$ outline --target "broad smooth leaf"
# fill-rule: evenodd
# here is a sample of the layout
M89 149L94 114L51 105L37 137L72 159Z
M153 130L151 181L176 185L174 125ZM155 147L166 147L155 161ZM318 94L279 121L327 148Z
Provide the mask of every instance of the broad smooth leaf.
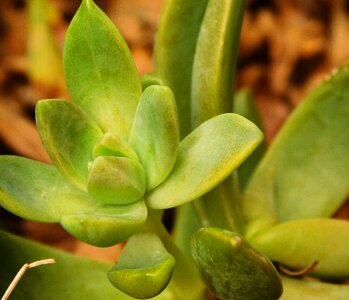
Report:
M169 283L175 265L175 261L172 255L168 253L166 249L163 245L159 237L153 233L140 233L131 237L116 263L109 272L108 276L113 285L127 294L140 299L144 299L154 297L163 291Z
M151 73L145 73L141 78L142 89L143 91L150 86L154 85L158 85L163 86L164 84L162 80L157 76Z
M77 213L63 216L61 220L61 225L70 233L78 239L92 245L102 247L106 247L114 245L127 239L134 234L139 231L146 220L147 216L147 210L143 201L136 202L138 203L125 206L116 206L100 207L89 213Z
M88 171L88 163L92 158L92 151L96 143L100 141L103 135L101 130L95 122L83 111L72 103L64 100L44 100L38 102L36 106L36 121L37 127L44 145L52 161L62 174L81 189L86 190Z
M82 211L89 211L95 207L95 200L90 197L86 192L83 192L72 185L62 176L54 166L15 156L0 156L0 205L11 212L26 219L44 222L59 222L63 215L69 213L73 214Z
M122 139L115 136L109 132L106 132L101 141L97 144L95 146L93 150L93 159L95 159L100 156L116 156L127 157L136 160L138 160L138 156L130 146L129 144L122 140Z
M100 156L95 159L91 165L88 180L88 192L104 204L119 205L126 205L138 201L143 197L145 190L145 179L143 167L135 160L124 157Z
M179 130L179 125L175 100L172 92L168 87L155 85L147 88L144 92L141 98L137 109L136 114L129 138L129 143L137 153L146 175L146 190L151 190L161 183L168 175L171 171L175 163L178 152L180 135Z
M297 299L308 300L345 300L349 299L349 284L334 284L311 280L303 279L304 280L290 278L282 275L282 281L284 292L280 299L281 300L293 300Z
M113 24L108 18L95 4L92 0L83 0L79 9L70 24L64 46L64 64L66 80L73 102L80 106L96 120L105 132L110 130L114 134L122 138L127 139L141 92L141 85L135 65L128 47Z
M4 292L16 274L24 263L30 263L42 259L53 258L56 262L55 264L42 266L28 270L15 288L9 299L23 300L34 299L41 299L60 300L64 299L75 300L87 299L92 300L108 299L129 300L134 299L115 289L108 281L106 277L106 273L111 265L104 263L95 261L65 253L15 236L0 230L0 296Z
M192 100L191 125L193 129L203 122L219 114L231 112L231 103L233 96L233 86L238 46L243 15L244 0L221 0L219 1L209 1L207 7L198 38L193 66L192 81Z
M235 114L223 114L207 121L197 128L180 143L178 158L174 167L171 173L163 183L146 195L148 203L152 208L168 208L176 206L200 197L225 179L256 147L261 142L263 135L260 131L254 124L240 116Z
M269 226L271 222L296 219L326 217L330 216L343 204L349 193L349 136L348 132L349 124L349 66L344 66L335 75L325 80L316 88L312 91L293 113L279 133L254 173L245 191L244 212L249 222L265 219L270 219L264 225ZM258 229L252 225L250 230L258 231Z
M193 63L197 40L202 20L204 15L208 0L195 0L191 1L183 0L168 0L165 4L156 38L154 53L155 67L155 72L173 91L176 99L180 120L180 131L182 139L190 132L191 102L191 92L192 70Z
M319 263L310 274L324 278L336 279L349 278L349 221L330 219L305 219L290 221L276 225L260 233L250 240L250 243L257 249L265 254L272 260L292 269L301 270L310 266L317 260Z
M264 132L260 116L256 106L256 104L250 91L245 89L240 91L235 95L234 100L234 107L233 111L238 114L246 118L255 124ZM245 190L244 189L252 174L254 170L263 156L266 150L266 146L263 141L256 149L241 165L238 169L238 173L239 183L241 190Z
M191 242L191 250L193 258L205 281L211 290L222 300L228 300L232 299L237 300L263 300L261 299L269 300L278 299L282 293L282 288L281 281L276 270L271 262L263 255L255 250L237 234L230 231L224 230L217 228L202 228L193 235Z

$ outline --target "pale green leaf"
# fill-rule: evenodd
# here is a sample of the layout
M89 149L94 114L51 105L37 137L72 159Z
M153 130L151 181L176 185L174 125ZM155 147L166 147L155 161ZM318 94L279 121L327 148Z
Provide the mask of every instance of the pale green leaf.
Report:
M152 85L164 85L163 81L158 77L155 75L151 73L145 73L141 78L142 89L143 91L147 88Z
M192 70L197 40L202 20L204 15L208 0L195 0L191 1L183 0L167 0L164 7L160 21L159 28L156 36L156 40L154 52L155 68L155 73L173 90L177 103L178 110L180 118L181 138L185 137L190 131L191 105L191 92Z
M211 290L222 300L228 300L232 299L237 300L263 300L261 299L269 300L278 299L282 293L282 288L281 281L276 270L271 262L263 255L255 250L237 234L230 231L224 230L217 228L202 228L193 235L191 242L191 249L193 258L205 281Z
M294 112L279 133L267 153L262 160L253 175L246 189L245 194L244 212L248 220L252 222L263 219L270 219L266 223L296 219L307 218L327 217L332 215L345 201L349 193L349 136L348 132L349 124L349 69L346 65L330 78L325 80L309 94Z
M198 127L180 143L178 158L172 171L165 181L147 195L148 204L153 208L168 208L176 206L192 200L201 196L213 188L227 177L256 147L261 141L263 136L259 129L251 122L236 114L223 114L207 121Z
M131 296L142 299L154 297L163 291L169 282L175 265L175 261L172 255L168 253L166 249L163 245L159 237L153 233L141 233L131 237L127 243L117 262L108 273L109 280L119 289Z
M36 106L36 121L37 127L44 145L52 161L59 170L63 174L72 182L80 188L86 190L88 171L88 163L92 158L92 151L96 143L102 139L102 131L94 121L83 111L72 103L64 100L44 100L38 102Z
M125 157L104 156L100 156L95 159L91 165L88 180L88 192L104 204L121 205L129 204L138 201L143 197L145 190L145 179L143 167L136 161Z
M93 150L93 157L94 159L100 156L118 156L130 158L135 160L139 160L137 155L127 142L109 132L106 132L101 141L97 144L96 145Z
M339 284L327 283L319 281L308 279L296 279L282 276L282 281L284 292L280 300L293 300L297 299L308 300L345 300L349 299L349 284Z
M139 103L129 139L130 145L134 148L138 155L145 172L146 178L146 190L152 189L161 183L168 175L171 171L177 158L179 143L179 125L175 100L173 94L169 88L162 86L150 86L144 92Z
M102 247L106 247L114 245L127 239L134 234L139 231L146 220L147 216L147 209L143 201L136 202L138 203L125 206L117 206L99 207L88 213L80 212L63 216L60 224L70 233L78 239L92 245Z
M9 299L24 300L33 299L41 299L60 300L64 299L75 300L87 299L92 300L111 299L126 300L130 300L134 299L115 289L107 280L106 274L110 266L109 264L90 260L62 252L15 236L0 230L0 296L4 293L10 283L18 271L26 263L30 263L42 259L53 258L57 263L50 265L44 265L28 270L15 288Z
M233 96L233 86L238 47L241 27L244 9L244 0L221 0L219 1L209 1L207 7L202 23L196 46L196 50L193 65L191 98L192 104L191 123L193 129L203 122L219 114L231 112L231 103Z
M90 210L95 206L95 202L87 193L83 192L72 185L59 173L55 167L42 163L19 157L11 156L0 156L0 205L11 212L26 219L44 222L59 222L61 218L64 214Z
M95 4L92 0L83 0L69 27L64 47L64 65L67 84L73 101L84 109L97 121L104 131L109 131L122 138L127 139L141 92L141 85L135 65L128 47L113 24L108 18Z
M250 243L257 249L265 254L272 260L292 269L301 270L311 265L316 261L320 262L318 264L310 274L324 278L336 279L349 277L349 221L330 219L304 219L290 221L276 225L260 233L250 240Z

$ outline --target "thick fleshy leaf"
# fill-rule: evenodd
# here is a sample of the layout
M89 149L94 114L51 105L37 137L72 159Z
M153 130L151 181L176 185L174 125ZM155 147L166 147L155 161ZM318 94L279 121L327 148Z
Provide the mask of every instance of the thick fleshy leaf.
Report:
M271 262L263 255L255 250L238 235L230 231L224 230L217 228L202 228L193 235L191 242L191 250L193 258L205 281L209 287L220 299L253 300L269 300L278 299L282 293L282 288L281 281L276 270Z
M153 74L149 73L145 73L141 78L142 89L143 91L147 88L152 85L160 85L160 86L164 85L163 81L160 78Z
M164 86L150 86L144 92L139 103L129 139L129 143L137 153L146 175L146 190L152 189L161 183L168 175L171 171L177 158L180 137L179 130L179 125L175 100L173 94L169 88Z
M209 1L207 7L198 38L193 66L192 83L192 106L191 123L193 129L203 122L219 114L231 112L231 101L233 97L233 86L238 46L243 15L244 0L221 0L219 1Z
M131 237L116 263L108 273L109 280L119 289L129 295L140 299L144 299L154 297L163 291L169 282L175 265L175 261L172 255L168 253L166 249L163 245L159 237L153 233L141 233Z
M83 0L79 9L70 24L64 46L64 65L67 84L73 101L84 109L97 121L104 131L110 131L122 138L127 139L141 92L141 85L136 68L128 47L113 24L108 18L95 4L92 0Z
M106 204L121 205L129 204L138 201L143 197L145 190L145 179L143 167L135 160L124 157L100 156L95 159L91 166L88 181L88 192L97 199Z
M255 124L264 132L260 116L258 111L254 100L250 91L245 89L243 89L236 94L234 98L234 112L246 118ZM252 174L254 170L263 156L267 147L263 141L256 149L242 164L238 169L239 185L243 191Z
M197 128L180 143L178 158L172 171L165 181L147 195L148 204L153 208L168 208L176 206L192 200L201 196L225 179L256 147L261 142L263 135L255 125L241 116L234 114L223 114L207 121Z
M349 67L345 66L330 78L324 81L310 93L295 111L283 127L254 173L245 191L244 212L250 222L266 219L272 220L271 222L305 218L329 217L343 204L349 193L349 136L348 132L349 124Z
M83 111L72 103L64 100L44 100L38 102L36 106L36 121L37 127L44 145L52 161L55 165L67 178L81 189L86 190L88 171L88 163L92 158L92 151L96 143L102 139L103 133L96 123Z
M284 292L280 299L281 300L293 300L297 299L308 300L345 300L349 299L349 284L334 284L328 283L312 280L302 279L304 280L290 278L282 275L282 281Z
M156 38L154 53L155 65L155 73L173 90L176 100L180 118L181 138L185 137L190 131L191 105L191 93L192 71L193 64L198 35L207 4L209 0L197 0L193 1L181 0L168 0L165 4Z
M349 222L347 221L332 219L304 219L291 221L274 226L262 232L250 240L251 244L266 255L272 260L292 269L301 270L308 267L318 260L319 263L310 274L321 277L335 279L349 277Z
M103 137L101 141L94 147L93 152L93 158L95 159L100 156L118 156L130 158L135 160L139 160L137 155L127 142L123 141L122 139L115 136L109 132L107 132Z
M87 193L83 192L72 185L61 175L55 167L46 164L15 156L0 156L0 205L11 212L26 219L44 222L59 222L63 214L70 213L74 214L81 211L87 211L94 208L95 202Z
M143 201L140 201L134 204L125 206L116 206L100 207L89 213L77 213L63 216L61 220L61 225L70 233L78 239L89 244L101 247L106 247L114 245L127 239L134 234L139 231L146 220L147 216L147 209Z
M64 299L75 300L87 299L92 300L108 299L129 300L134 299L115 289L108 281L106 277L106 273L110 267L110 264L95 261L65 253L15 236L0 230L0 296L4 292L18 271L26 263L30 263L42 259L51 258L55 259L56 263L52 265L42 266L28 270L15 288L9 299L23 300L34 299L41 299L60 300Z

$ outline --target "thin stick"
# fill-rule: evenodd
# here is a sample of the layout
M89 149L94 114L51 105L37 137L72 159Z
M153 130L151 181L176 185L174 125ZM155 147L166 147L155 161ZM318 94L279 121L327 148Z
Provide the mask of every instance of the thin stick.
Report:
M300 277L308 274L312 271L313 271L315 267L319 264L319 261L314 261L312 264L305 268L301 270L293 271L286 268L285 266L279 265L279 271L284 274L293 277Z
M2 300L7 300L20 280L28 269L43 265L50 264L54 264L55 262L55 260L51 258L47 259L46 259L33 262L28 264L29 263L24 264L18 272L10 284L5 292L5 293L1 299Z

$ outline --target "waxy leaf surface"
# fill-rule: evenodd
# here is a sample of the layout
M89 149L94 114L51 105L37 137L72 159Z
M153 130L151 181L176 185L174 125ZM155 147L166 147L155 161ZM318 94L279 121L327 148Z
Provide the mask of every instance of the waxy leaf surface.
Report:
M152 189L161 183L168 175L171 171L175 163L177 157L180 137L179 130L179 125L175 100L172 92L168 87L160 86L150 86L144 92L141 98L137 109L135 119L131 131L129 139L129 143L137 153L146 175L146 190Z
M152 233L140 233L131 237L119 258L117 263L113 267L108 274L109 279L117 288L134 297L142 299L154 297L164 290L170 280L175 265L175 261L172 255L168 253L158 236Z
M44 222L59 222L62 216L68 212L73 214L82 211L86 211L95 207L95 201L85 192L83 192L68 182L58 171L54 166L19 157L11 156L0 156L0 205L11 212L26 219Z
M114 245L127 239L134 234L139 231L146 220L147 216L147 209L143 201L136 202L137 203L125 206L114 206L100 207L91 212L87 213L82 212L63 216L60 224L70 233L78 239L92 245L102 247L106 247Z
M193 66L192 81L192 102L191 123L193 129L203 122L219 114L231 112L231 103L233 96L233 86L236 60L243 14L244 0L221 0L219 1L209 1L207 7L200 30L197 42Z
M86 189L88 170L88 163L92 158L92 151L96 143L100 141L103 135L101 130L95 122L83 111L72 103L64 100L42 100L37 103L36 110L36 123L43 143L52 161L59 170L73 183L85 191Z
M224 230L217 228L202 228L193 235L191 242L191 250L193 258L205 281L211 290L222 300L247 300L263 300L261 299L269 300L278 299L282 293L282 287L280 279L276 270L271 262L264 256L255 250L237 234L230 231Z
M141 165L135 160L123 157L101 156L95 159L91 166L88 181L88 192L103 203L117 205L123 205L135 202L141 199L145 191L145 180L144 171Z
M99 156L115 156L126 157L131 158L135 160L139 160L137 155L131 147L124 141L120 138L117 137L113 135L109 132L106 132L101 141L97 144L95 146L93 150L93 157L94 159L98 157Z
M193 64L198 35L207 4L209 0L195 0L191 1L183 0L168 0L165 4L162 14L157 34L154 52L155 68L156 74L173 90L176 100L180 118L181 138L185 137L191 130L190 123L191 113L191 93L192 71Z
M165 181L147 195L148 204L153 208L168 208L176 206L192 200L201 196L217 185L229 175L255 148L260 142L263 136L259 129L249 121L240 116L233 114L223 114L207 121L197 128L180 143L178 158L172 171Z
M122 138L127 139L141 92L141 85L136 68L128 47L111 21L95 4L92 0L83 0L79 9L70 24L64 46L64 64L66 80L73 102L80 106L96 120L105 132L109 130Z
M345 66L330 78L324 81L308 95L291 116L279 133L254 173L245 191L244 212L250 223L260 219L268 219L272 222L306 218L329 217L343 204L349 193L349 157L348 153L349 145L349 67Z
M64 299L75 300L87 299L92 300L108 299L129 300L135 299L121 292L114 288L108 281L106 277L106 273L110 267L110 264L95 261L76 256L41 245L15 236L0 230L0 295L4 292L18 271L26 263L30 263L41 259L54 258L57 263L50 265L40 266L27 271L14 290L9 299L23 300L34 299L41 299L60 300Z
M319 263L310 274L324 278L337 279L349 277L349 221L330 219L304 219L302 220L295 220L279 224L268 229L252 238L250 242L254 247L265 254L272 260L292 269L301 270L310 266L317 260Z

